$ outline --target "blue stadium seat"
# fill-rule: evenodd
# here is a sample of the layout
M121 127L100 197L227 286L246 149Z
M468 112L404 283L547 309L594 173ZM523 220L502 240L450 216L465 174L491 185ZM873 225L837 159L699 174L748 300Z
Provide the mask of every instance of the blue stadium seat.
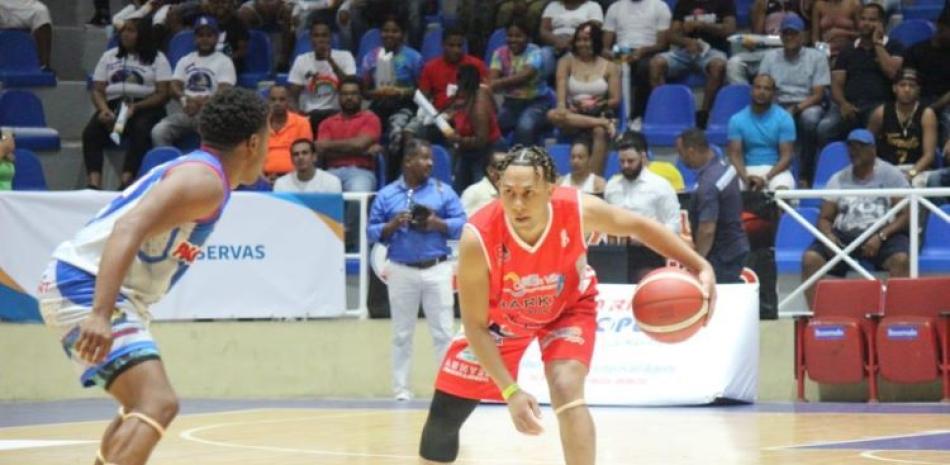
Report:
M751 100L751 90L750 86L743 84L732 84L724 87L718 92L710 113L706 134L709 142L721 145L725 145L727 142L729 119L735 114L750 104Z
M12 190L47 190L47 185L42 166L38 158L32 151L22 148L15 149L14 177L12 181Z
M801 273L802 256L805 250L815 239L801 224L787 214L783 214L779 220L775 242L775 260L778 273ZM795 210L813 225L817 223L819 212L818 208L808 207L802 207Z
M838 141L826 145L821 151L816 162L816 166L812 186L813 189L823 189L831 177L837 172L847 167L850 163L847 146L844 142ZM820 207L822 200L818 198L811 198L802 200L800 205L804 206Z
M0 91L0 126L12 127L16 140L16 145L21 148L33 150L60 150L60 139L58 131L47 126L41 101L32 92L25 90L11 90Z
M950 272L950 243L947 239L950 235L950 224L939 217L932 212L929 212L921 250L918 259L919 271L924 272L936 272L945 273ZM943 212L950 215L950 204L940 207Z
M932 21L936 21L940 15L944 7L944 0L916 0L910 5L902 5L901 10L902 16L904 21L914 19L924 19Z
M499 28L494 30L488 40L485 53L484 60L486 66L490 66L492 56L494 51L504 45L506 45L507 34L505 28Z
M571 172L570 157L571 144L563 144L559 143L551 146L548 150L549 154L554 162L557 173L561 176L565 175Z
M612 177L620 172L620 166L619 153L616 151L610 151L607 155L603 176L607 181Z
M0 30L0 83L5 87L56 86L56 76L51 72L41 70L38 58L36 45L30 33L22 30Z
M377 47L382 45L380 29L374 28L366 31L363 35L359 43L358 52L356 57L356 63L358 68L361 66L364 56Z
M432 176L449 185L452 185L452 162L450 154L445 148L440 145L432 145L433 166L432 171Z
M751 27L750 20L750 15L754 0L736 0L735 4L737 16L736 15L737 28L744 29Z
M193 30L185 29L175 34L171 39L168 46L167 58L173 70L180 59L186 55L196 50L194 35Z
M183 154L177 147L163 146L153 148L146 153L144 157L136 177L141 177L153 168L159 165L177 158Z
M379 153L376 157L376 167L375 174L377 181L377 191L381 189L388 183L387 174L387 160L385 152Z
M677 84L667 84L656 88L652 91L648 101L643 124L643 132L651 146L673 146L676 138L684 130L695 126L695 104L692 93L689 87Z
M271 70L273 63L273 51L270 39L268 34L259 30L250 30L250 39L248 42L248 52L244 60L245 66L245 70L238 75L237 84L242 87L256 89L258 82L267 79L270 75Z
M704 73L700 72L690 72L674 79L668 79L668 84L679 84L684 85L690 88L704 87L706 82L706 77Z
M443 30L440 26L436 28L432 28L425 34L420 52L424 63L429 61L442 55L442 38ZM465 53L468 53L468 49L467 40L463 42L463 49Z
M934 26L930 21L922 19L913 19L909 20L904 20L890 31L889 38L901 43L906 49L915 44L929 40L935 34L936 30Z

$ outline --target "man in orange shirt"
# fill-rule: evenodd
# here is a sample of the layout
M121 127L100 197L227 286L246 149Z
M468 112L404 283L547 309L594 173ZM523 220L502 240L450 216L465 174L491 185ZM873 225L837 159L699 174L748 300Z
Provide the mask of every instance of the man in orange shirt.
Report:
M289 111L289 93L287 87L280 85L274 85L269 91L270 116L268 121L269 131L269 138L267 155L264 167L264 173L272 182L279 176L294 170L290 154L290 148L294 141L301 139L313 140L314 139L308 118Z

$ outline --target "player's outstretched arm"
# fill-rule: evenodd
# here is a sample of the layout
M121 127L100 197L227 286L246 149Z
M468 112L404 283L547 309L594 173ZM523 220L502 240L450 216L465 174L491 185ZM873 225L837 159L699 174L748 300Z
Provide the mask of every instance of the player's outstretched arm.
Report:
M506 368L492 336L489 331L489 267L479 239L476 233L466 227L462 233L459 245L458 280L460 308L465 335L471 348L482 367L503 392L511 386L515 386L515 380ZM528 393L515 388L507 400L510 414L517 430L527 434L540 434L543 430L539 422L540 410L536 399Z
M95 362L101 362L108 353L112 343L110 319L122 283L139 247L148 238L170 230L179 225L212 215L220 206L225 197L225 187L218 176L210 167L197 163L188 163L175 168L160 182L134 207L117 220L112 232L107 240L100 263L91 315L80 326L80 335L76 345L77 350L83 358Z
M715 300L715 274L710 264L686 243L663 225L651 219L609 204L600 198L584 194L582 202L584 234L594 231L619 236L635 236L643 243L663 256L673 259L698 272L698 276L710 303L709 308L711 314Z

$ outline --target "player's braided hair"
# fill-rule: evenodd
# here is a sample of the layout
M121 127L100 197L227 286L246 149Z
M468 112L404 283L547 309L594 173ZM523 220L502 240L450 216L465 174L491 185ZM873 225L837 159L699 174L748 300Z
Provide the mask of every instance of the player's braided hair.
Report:
M510 150L504 160L500 164L498 170L503 173L510 166L526 166L531 167L538 171L542 178L550 183L555 183L557 179L556 171L553 160L548 153L543 147L534 146L526 147L517 145Z
M201 136L202 143L221 150L229 150L261 130L265 126L267 118L267 106L257 93L248 90L235 87L231 87L217 92L201 110L198 123L198 131Z

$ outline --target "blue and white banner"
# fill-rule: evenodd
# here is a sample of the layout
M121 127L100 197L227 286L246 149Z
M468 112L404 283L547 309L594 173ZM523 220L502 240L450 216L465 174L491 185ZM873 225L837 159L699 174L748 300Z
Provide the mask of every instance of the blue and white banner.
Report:
M598 326L596 345L585 389L587 403L597 405L703 405L720 398L752 402L756 399L759 350L759 332L758 283L718 285L715 311L709 324L687 340L674 344L661 343L651 339L638 328L632 314L631 301L635 285L600 284L597 310ZM530 346L521 363L518 384L544 403L550 403L550 399L537 343Z
M258 318L337 317L345 311L345 281L343 233L343 200L340 194L237 193L233 194L230 202L194 265L166 297L150 310L156 320ZM34 296L42 273L55 246L70 237L117 194L89 191L67 192L0 192L0 320L26 321L39 319Z

